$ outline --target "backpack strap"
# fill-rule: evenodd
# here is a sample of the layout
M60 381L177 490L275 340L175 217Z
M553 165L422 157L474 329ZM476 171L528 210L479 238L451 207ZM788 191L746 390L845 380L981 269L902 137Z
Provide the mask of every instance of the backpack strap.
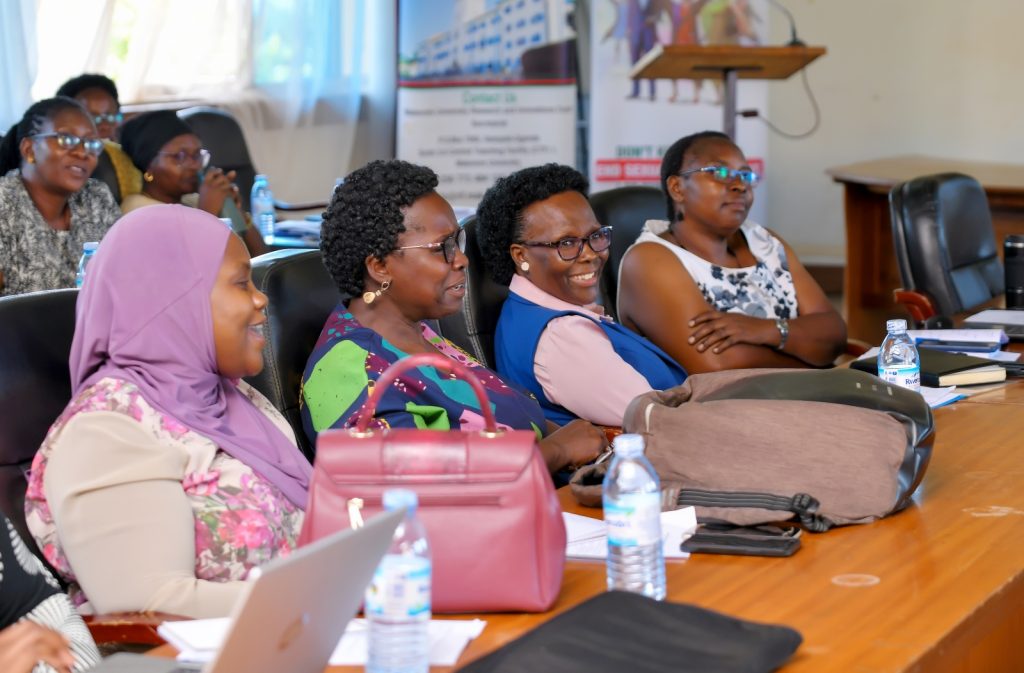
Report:
M692 489L668 489L663 495L663 502L667 501L677 507L691 506L710 508L726 508L735 507L785 511L792 512L798 516L802 525L812 532L824 532L834 525L832 521L818 513L820 502L808 494L798 493L791 497L760 493L711 491Z

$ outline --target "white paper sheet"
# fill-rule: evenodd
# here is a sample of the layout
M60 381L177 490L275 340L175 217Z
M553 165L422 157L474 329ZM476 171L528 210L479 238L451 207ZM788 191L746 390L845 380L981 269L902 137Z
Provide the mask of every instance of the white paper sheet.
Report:
M158 627L158 633L179 651L177 658L181 662L200 663L211 661L226 636L231 622L228 618L165 622ZM431 666L453 666L470 641L480 635L486 625L486 620L430 620L429 633L431 646L430 661ZM346 665L357 666L366 664L368 628L364 619L352 619L330 658L330 665Z
M982 343L999 343L1004 344L1008 342L1008 337L1002 329L944 329L942 330L907 330L908 335L915 339L932 339L943 341Z
M607 537L604 520L563 512L567 533L566 556L572 560L604 560L607 556ZM661 523L664 555L666 559L681 559L688 558L689 554L680 550L681 543L695 532L697 527L695 511L692 506L661 513Z
M992 309L987 309L966 318L964 323L968 324L973 322L984 323L992 323L1008 325L1024 325L1024 311L1018 310Z

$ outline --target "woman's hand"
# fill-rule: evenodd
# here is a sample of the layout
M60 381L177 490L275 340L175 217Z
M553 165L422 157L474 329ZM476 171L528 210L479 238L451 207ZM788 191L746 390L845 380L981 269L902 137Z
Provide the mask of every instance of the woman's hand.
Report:
M45 662L58 671L65 673L70 673L75 662L67 640L60 633L27 620L23 620L0 631L0 671L7 673L30 673L39 661Z
M236 175L235 171L224 172L219 168L211 167L206 172L199 188L199 195L198 208L219 217L226 199L231 198L235 200L236 204L240 203L236 186L232 183Z
M588 463L596 459L609 444L603 430L584 420L577 419L555 430L545 437L540 443L549 471L554 472L567 467L577 467Z
M781 337L774 320L753 317L738 313L712 311L701 312L689 321L689 326L694 329L687 342L701 352L709 351L716 354L723 352L732 346L740 343L773 347L779 344Z

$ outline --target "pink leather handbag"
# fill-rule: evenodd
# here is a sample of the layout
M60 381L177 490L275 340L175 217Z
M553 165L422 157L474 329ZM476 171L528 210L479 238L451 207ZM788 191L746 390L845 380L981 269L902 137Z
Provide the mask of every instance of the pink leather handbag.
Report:
M351 525L350 515L368 517L380 511L384 490L396 487L413 489L419 496L418 516L426 527L433 560L432 608L435 613L505 611L546 611L560 592L565 558L566 535L560 505L532 430L498 430L484 388L468 368L439 354L414 354L392 365L380 376L353 429L325 431L319 435L309 499L300 545ZM401 429L373 430L367 428L380 397L404 371L425 365L468 382L480 401L486 429L478 432Z

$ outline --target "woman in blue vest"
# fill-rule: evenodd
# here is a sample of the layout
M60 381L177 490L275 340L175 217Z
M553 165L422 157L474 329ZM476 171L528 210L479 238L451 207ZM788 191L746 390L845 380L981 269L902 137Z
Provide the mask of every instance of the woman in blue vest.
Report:
M652 389L666 389L682 383L687 376L682 367L654 344L613 321L598 304L600 278L611 241L611 227L601 227L587 200L588 181L572 167L551 164L524 169L496 182L485 194L477 212L480 246L486 268L495 281L509 286L510 292L502 310L494 339L498 372L531 391L540 401L548 420L561 424L578 417L600 425L620 426L626 406L633 398Z

